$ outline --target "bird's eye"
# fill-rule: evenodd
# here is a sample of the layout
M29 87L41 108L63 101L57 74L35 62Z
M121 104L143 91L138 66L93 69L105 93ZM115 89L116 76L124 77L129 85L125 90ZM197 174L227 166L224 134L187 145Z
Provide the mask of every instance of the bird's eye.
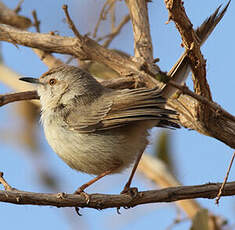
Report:
M56 79L53 78L49 80L49 84L52 86L56 84Z

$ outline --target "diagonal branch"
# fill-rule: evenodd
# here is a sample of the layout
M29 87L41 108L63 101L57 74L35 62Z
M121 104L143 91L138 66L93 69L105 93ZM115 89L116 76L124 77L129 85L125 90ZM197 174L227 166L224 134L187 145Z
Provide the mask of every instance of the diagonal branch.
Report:
M188 59L192 70L193 81L194 85L194 91L198 94L205 97L209 100L212 100L212 96L210 90L209 85L206 78L206 62L200 50L200 40L197 35L194 29L192 24L187 16L181 0L165 0L166 7L169 13L169 20L173 20L181 36L183 44L187 52ZM207 132L211 116L212 116L212 110L208 109L206 105L202 103L197 103L195 110L197 111L196 116L201 122L203 129L204 127L204 132Z
M192 70L195 77L193 80L194 82L194 89L196 93L202 95L210 100L212 99L210 91L209 86L206 79L206 63L200 50L200 42L194 29L192 24L187 16L181 0L165 0L166 7L169 12L169 20L173 20L182 38L183 45L188 52L188 55Z

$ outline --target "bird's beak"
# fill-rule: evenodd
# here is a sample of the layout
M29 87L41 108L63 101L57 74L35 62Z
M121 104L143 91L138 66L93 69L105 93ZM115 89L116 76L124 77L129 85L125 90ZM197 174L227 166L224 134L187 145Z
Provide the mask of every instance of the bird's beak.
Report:
M19 78L19 80L20 80L31 83L36 84L41 84L43 83L39 82L39 79L30 77L22 77L24 78Z

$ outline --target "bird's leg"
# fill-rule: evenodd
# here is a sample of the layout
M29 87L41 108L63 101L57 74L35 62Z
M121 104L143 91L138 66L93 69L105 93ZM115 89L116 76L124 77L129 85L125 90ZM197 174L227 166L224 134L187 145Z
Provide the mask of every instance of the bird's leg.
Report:
M89 203L90 199L90 195L83 191L85 190L85 189L100 179L107 175L108 175L114 171L115 170L108 170L106 171L92 179L78 188L74 193L75 194L83 195L85 197L87 204ZM77 213L77 209L75 207L75 209Z
M108 175L114 171L115 170L110 169L112 170L108 170L97 176L81 186L75 191L75 194L79 194L83 193L85 189L100 179L107 175Z
M135 163L131 172L131 174L125 186L124 187L123 192L122 190L121 194L128 193L126 192L130 191L130 187L132 180L134 176L139 163L144 152L145 148L143 148L139 153L136 159ZM136 192L136 189L135 190Z

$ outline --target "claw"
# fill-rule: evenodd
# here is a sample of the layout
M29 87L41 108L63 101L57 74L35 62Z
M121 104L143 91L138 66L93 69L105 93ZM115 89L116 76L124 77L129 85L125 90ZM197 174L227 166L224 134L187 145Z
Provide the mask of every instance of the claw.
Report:
M121 214L120 209L122 207L118 207L116 208L117 214L121 215L119 214Z
M79 211L79 207L75 207L75 210L78 216L82 216L82 215Z
M90 195L86 193L80 188L79 188L73 193L79 195L80 195L84 197L86 201L86 204L89 204L90 200ZM79 207L75 207L75 209L76 213L80 216L82 216L82 214L80 214L79 209Z

